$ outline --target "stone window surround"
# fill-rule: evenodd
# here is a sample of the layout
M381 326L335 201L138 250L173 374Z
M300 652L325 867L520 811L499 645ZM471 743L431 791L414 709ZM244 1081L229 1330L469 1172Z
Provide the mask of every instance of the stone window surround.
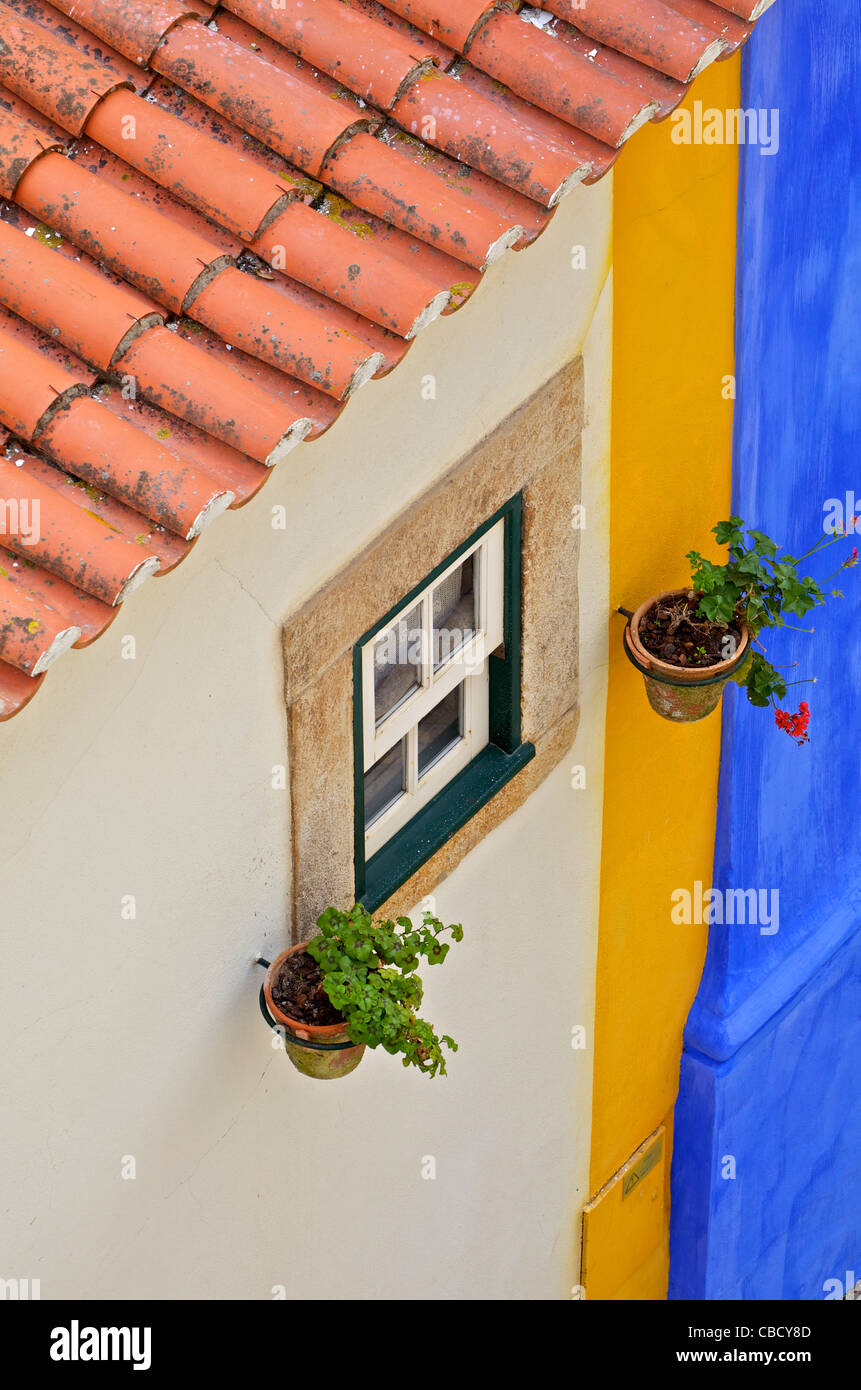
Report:
M584 421L584 369L578 356L454 466L284 624L282 635L292 824L292 899L290 917L294 943L314 933L317 915L330 903L346 908L354 902L353 648L359 639L519 491L523 493L521 702L522 739L535 745L535 757L377 910L376 917L407 912L436 887L486 834L527 800L573 745L578 723L578 588L579 530L572 525L573 510L581 501L581 433Z

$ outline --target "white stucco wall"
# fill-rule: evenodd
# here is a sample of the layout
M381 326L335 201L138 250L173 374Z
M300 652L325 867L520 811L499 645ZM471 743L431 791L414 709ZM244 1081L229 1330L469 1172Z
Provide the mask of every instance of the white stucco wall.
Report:
M288 1297L566 1298L579 1268L577 1213L587 1194L592 1052L571 1050L571 1027L592 1024L596 940L606 653L611 181L572 194L537 246L492 268L470 307L428 329L393 376L362 391L326 438L298 449L249 506L215 524L176 573L146 585L93 648L66 656L27 711L0 728L0 1182L0 1278L40 1278L42 1297L269 1298L280 1284ZM587 523L581 560L582 716L576 749L521 810L490 835L437 892L440 915L465 922L466 940L427 981L427 1014L462 1043L446 1080L429 1082L383 1054L369 1054L353 1077L330 1086L303 1079L272 1046L256 1005L260 975L251 958L283 949L290 866L288 794L271 789L271 767L285 761L279 623L493 427L581 349L586 350L588 418L584 470ZM271 509L283 503L292 522L287 532L272 530ZM588 789L572 792L570 766L586 765ZM587 246L588 269L571 270L571 245ZM437 376L437 400L422 400L422 379ZM136 896L136 920L122 919L123 896ZM136 637L137 659L121 659L124 636ZM137 1178L121 1179L125 1155L135 1156ZM426 1155L437 1159L437 1179L420 1176Z

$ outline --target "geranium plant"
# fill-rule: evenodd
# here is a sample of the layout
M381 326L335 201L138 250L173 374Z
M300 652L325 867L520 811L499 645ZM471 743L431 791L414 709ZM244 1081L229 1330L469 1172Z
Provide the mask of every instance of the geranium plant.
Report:
M310 941L306 949L323 974L323 988L333 1006L343 1017L350 1040L374 1048L381 1046L392 1055L403 1054L403 1066L413 1065L430 1076L446 1074L443 1045L456 1052L458 1046L449 1035L438 1037L431 1024L417 1016L423 997L422 979L415 973L422 957L431 965L443 963L451 944L439 938L447 932L453 941L462 941L463 929L459 923L447 927L430 912L424 912L422 925L415 927L407 916L375 922L361 903L345 913L331 906L317 919L321 934Z
M725 565L714 564L694 550L687 555L692 567L692 586L699 601L697 614L709 622L727 629L746 623L754 641L764 629L788 626L785 614L801 618L827 600L822 585L829 583L841 571L858 563L857 547L830 577L819 582L799 572L799 566L844 535L838 528L822 536L812 548L798 559L784 551L765 533L747 528L742 518L732 517L712 528L719 544L729 546L729 559ZM773 706L776 724L800 744L808 741L809 707L804 701L795 715L777 708L777 700L784 700L789 686L781 673L767 658L760 642L754 650L733 678L746 689L748 700L755 706ZM832 589L829 596L842 597L840 590Z

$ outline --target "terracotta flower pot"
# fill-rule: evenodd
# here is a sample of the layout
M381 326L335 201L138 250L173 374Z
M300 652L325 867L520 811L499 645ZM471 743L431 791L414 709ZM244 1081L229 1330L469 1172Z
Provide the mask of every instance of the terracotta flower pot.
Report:
M734 655L727 660L710 666L695 668L683 668L660 659L644 647L639 637L639 625L653 606L662 599L685 598L690 591L683 589L662 592L643 603L635 612L625 630L624 641L628 657L644 677L647 696L652 707L661 717L676 722L695 722L709 715L718 705L728 680L741 666L749 654L750 636L748 628L743 624L740 643Z
M263 987L266 1006L271 1016L284 1031L285 1050L296 1068L305 1075L315 1079L337 1079L350 1073L360 1064L366 1045L352 1045L344 1024L314 1025L293 1019L274 1003L272 986L284 961L294 955L305 951L310 941L304 941L282 953L271 963L266 972ZM348 1046L334 1047L340 1043Z

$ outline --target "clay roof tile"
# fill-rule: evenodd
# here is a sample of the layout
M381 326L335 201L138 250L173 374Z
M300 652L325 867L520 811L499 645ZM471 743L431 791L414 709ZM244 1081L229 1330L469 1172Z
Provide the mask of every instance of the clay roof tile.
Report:
M773 0L546 0L541 10L511 0L222 0L0 0L0 233L0 498L39 507L41 530L28 527L33 514L3 506L0 527L0 721L24 708L59 655L98 639L136 584L181 564L203 527L254 496L281 457L331 427L355 387L397 365L420 328L466 303L491 260L538 237L571 185L602 178L639 124L668 116L702 67L735 51Z

